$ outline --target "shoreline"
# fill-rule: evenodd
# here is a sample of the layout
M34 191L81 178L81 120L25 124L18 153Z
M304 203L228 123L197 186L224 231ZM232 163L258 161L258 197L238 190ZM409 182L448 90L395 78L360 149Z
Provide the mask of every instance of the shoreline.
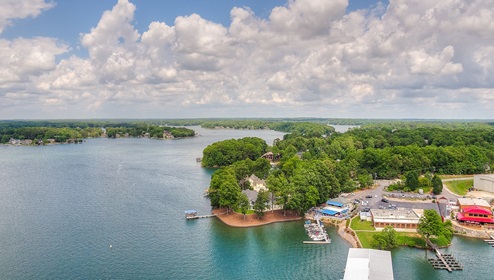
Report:
M225 224L232 227L244 228L260 226L266 225L274 223L294 221L302 220L304 218L290 211L286 211L286 216L283 215L283 210L274 210L273 212L269 211L265 212L264 216L262 216L259 220L256 214L249 214L245 215L245 221L243 214L231 211L227 216L225 208L217 208L212 210L212 213L220 220Z

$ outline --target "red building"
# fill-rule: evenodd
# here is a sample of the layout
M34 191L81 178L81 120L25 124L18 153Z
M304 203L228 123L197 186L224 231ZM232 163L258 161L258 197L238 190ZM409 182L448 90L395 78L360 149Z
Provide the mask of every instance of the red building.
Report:
M494 224L494 221L492 211L479 206L474 205L476 206L472 206L464 207L461 211L461 212L457 214L457 220L461 222L466 222L475 223L486 224L484 223Z

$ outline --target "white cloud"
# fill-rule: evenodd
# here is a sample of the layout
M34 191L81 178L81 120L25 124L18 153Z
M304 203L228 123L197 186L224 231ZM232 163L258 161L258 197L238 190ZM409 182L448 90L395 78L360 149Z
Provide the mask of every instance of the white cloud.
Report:
M12 24L12 20L17 19L22 19L28 17L35 17L39 15L42 11L52 8L54 5L54 3L50 1L48 2L44 0L2 0L0 12L0 35L5 28Z
M119 0L112 10L104 12L99 22L87 33L81 35L81 45L89 51L89 58L71 57L57 63L56 56L70 50L55 39L43 38L0 40L0 63L8 66L0 67L0 100L22 107L29 98L33 104L50 104L51 111L72 109L87 117L87 109L94 114L113 113L112 117L184 117L207 116L213 108L221 108L213 112L227 113L229 107L245 109L232 109L231 114L246 112L254 116L271 116L275 114L310 115L345 117L458 117L450 109L465 109L468 104L477 104L476 117L483 117L482 112L489 114L494 91L494 2L478 0L466 1L451 0L437 1L390 1L388 8L378 4L373 10L359 10L345 14L348 0L291 0L284 6L274 8L267 19L258 18L248 7L234 8L230 11L231 24L226 26L207 20L196 14L177 17L172 25L157 21L150 23L148 29L140 34L134 25L134 15L140 11L127 0Z

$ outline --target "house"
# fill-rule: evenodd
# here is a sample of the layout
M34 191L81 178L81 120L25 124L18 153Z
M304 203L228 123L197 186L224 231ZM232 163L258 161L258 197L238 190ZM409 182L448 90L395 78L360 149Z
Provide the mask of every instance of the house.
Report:
M474 183L473 185L474 189L479 190L490 192L494 193L494 174L477 174L479 175L474 175Z
M267 190L265 180L263 180L257 177L256 175L252 174L247 180L249 181L250 185L253 189L254 191L258 192L261 190Z
M244 193L247 197L249 200L250 204L250 208L252 209L256 201L258 196L258 192L253 190L243 190L242 193Z
M166 139L172 139L176 138L171 134L172 133L166 130L164 130L163 134L163 138Z

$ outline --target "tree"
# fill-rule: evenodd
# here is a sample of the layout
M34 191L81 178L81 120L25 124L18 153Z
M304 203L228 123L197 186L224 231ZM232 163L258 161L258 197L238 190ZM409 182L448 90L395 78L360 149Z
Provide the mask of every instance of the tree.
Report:
M418 188L419 184L418 175L417 173L413 171L410 171L405 174L406 180L405 186L409 188L410 188L410 190L414 191Z
M386 226L382 231L373 235L373 239L371 242L371 246L378 249L382 250L386 250L394 248L398 246L397 238L396 236L396 232L394 228L390 226Z
M250 202L246 194L244 193L240 193L238 200L238 207L240 208L241 212L244 216L244 221L246 218L246 214L250 207Z
M443 186L442 180L436 175L434 175L433 179L432 177L433 193L436 195L440 194L442 192Z
M264 215L264 211L267 207L267 203L269 202L269 194L267 191L261 190L260 190L258 194L257 198L253 207L254 209L254 211L258 217L258 219Z
M441 218L437 212L435 210L431 209L425 209L423 215L419 221L418 227L417 229L418 233L425 237L426 239L430 239L431 236L438 236L442 231L443 227Z

